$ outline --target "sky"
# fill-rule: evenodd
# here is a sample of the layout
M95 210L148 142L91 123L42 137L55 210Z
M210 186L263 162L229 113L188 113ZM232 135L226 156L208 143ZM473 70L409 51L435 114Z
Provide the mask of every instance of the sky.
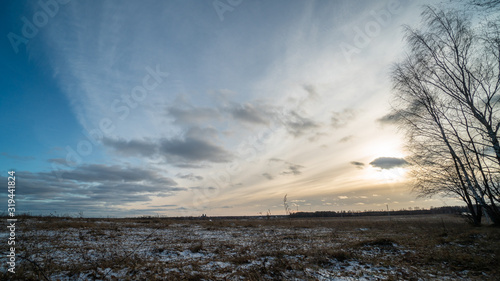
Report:
M0 54L2 58L0 108L2 138L0 142L0 178L6 184L8 170L16 171L16 211L20 213L117 217L151 215L171 216L284 214L284 195L293 211L384 210L461 204L457 200L442 197L418 198L411 188L402 133L385 116L391 112L391 66L405 54L402 25L418 27L423 4L437 4L433 1L262 1L236 0L194 1L109 1L42 0L38 1L2 1Z

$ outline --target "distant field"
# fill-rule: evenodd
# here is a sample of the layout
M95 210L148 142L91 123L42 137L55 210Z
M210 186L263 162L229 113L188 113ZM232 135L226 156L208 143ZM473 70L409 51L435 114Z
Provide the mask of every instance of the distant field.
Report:
M449 215L425 215L418 216L291 219L226 219L186 220L162 218L134 219L96 219L48 217L19 219L16 227L17 253L16 274L7 273L6 254L8 250L7 232L2 232L0 280L500 280L500 229L491 227L476 228L468 225L462 218Z

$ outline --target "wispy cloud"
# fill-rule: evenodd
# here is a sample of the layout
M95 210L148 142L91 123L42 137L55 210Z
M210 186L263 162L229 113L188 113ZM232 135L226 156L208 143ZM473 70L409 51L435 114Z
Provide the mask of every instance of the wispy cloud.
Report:
M334 112L332 113L331 122L331 126L336 129L341 128L345 126L350 122L352 122L356 115L355 111L352 109L347 108L339 112Z
M262 176L263 176L267 179L269 180L273 180L274 178L271 174L267 173L263 173Z
M261 109L254 107L251 103L247 103L242 105L234 105L228 109L232 117L242 121L251 123L256 124L265 124L263 125L269 124L269 114Z
M220 112L216 109L208 107L199 107L191 106L186 108L182 108L177 106L169 106L167 109L167 115L173 117L175 123L182 125L197 125L209 122L213 120L220 120L221 116Z
M302 173L301 169L305 168L303 166L291 163L286 163L286 170L282 171L281 174L286 175L294 175L296 176L302 174Z
M299 137L306 134L319 127L320 127L319 123L308 117L301 115L298 111L292 110L286 118L285 124L289 133L296 137Z
M176 177L183 179L187 179L193 181L199 181L205 179L202 176L196 175L192 173L184 174L179 173L175 175L177 176Z
M352 135L348 135L350 136L346 136L340 139L339 142L340 143L344 143L348 142L353 139L354 139L354 136Z
M6 152L2 152L0 155L6 158L13 159L13 160L26 161L35 160L35 157L31 156L23 156L11 154Z
M350 161L350 164L358 168L359 169L363 169L365 165L364 163L356 161L352 161L351 163Z

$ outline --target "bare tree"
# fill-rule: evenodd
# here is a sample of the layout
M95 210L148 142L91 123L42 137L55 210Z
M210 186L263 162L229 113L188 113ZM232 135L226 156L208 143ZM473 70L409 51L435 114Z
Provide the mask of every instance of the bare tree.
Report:
M284 203L285 215L290 215L291 213L287 200L287 193L284 197L283 201Z
M498 133L500 126L499 106L500 98L500 32L495 22L487 22L484 26L472 27L466 16L455 11L443 11L427 6L422 14L425 26L423 30L406 27L406 39L409 49L406 59L395 65L392 76L396 97L395 111L393 114L406 132L412 167L412 174L415 180L414 189L424 196L440 193L450 193L458 195L468 206L475 224L480 224L483 211L492 219L495 224L500 224L499 196L500 148Z
M469 5L474 6L479 8L488 9L498 8L500 5L500 0L469 0L468 3Z

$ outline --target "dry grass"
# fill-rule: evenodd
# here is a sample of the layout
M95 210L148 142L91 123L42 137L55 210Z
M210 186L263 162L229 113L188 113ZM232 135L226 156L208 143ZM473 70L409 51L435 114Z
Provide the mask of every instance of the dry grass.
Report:
M362 277L368 280L494 280L500 275L500 229L489 227L471 227L458 217L425 215L401 217L323 218L299 219L257 219L235 220L230 219L188 220L153 218L128 219L43 218L24 218L18 221L16 252L18 257L15 276L6 271L5 254L2 258L1 280L274 280L354 280ZM3 253L7 251L8 243L3 243L0 247Z

